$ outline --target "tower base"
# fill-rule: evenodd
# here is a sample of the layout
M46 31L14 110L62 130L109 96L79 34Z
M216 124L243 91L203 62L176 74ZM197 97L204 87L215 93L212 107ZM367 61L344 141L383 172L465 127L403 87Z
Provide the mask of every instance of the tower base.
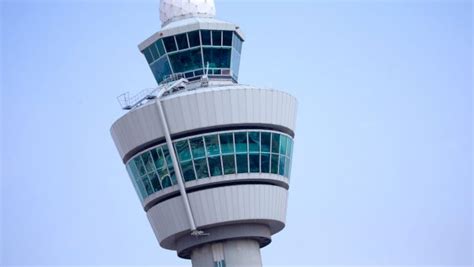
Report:
M201 246L194 249L191 254L192 266L195 267L208 267L212 266L217 267L261 267L262 263L260 249L260 244L256 240L248 239L237 239L235 240L227 240L220 242Z

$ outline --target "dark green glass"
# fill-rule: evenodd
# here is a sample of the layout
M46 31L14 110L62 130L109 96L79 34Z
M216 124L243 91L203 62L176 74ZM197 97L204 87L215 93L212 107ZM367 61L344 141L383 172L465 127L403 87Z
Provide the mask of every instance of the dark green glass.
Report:
M140 156L137 156L134 160L135 164L137 167L139 171L139 177L144 176L146 174L146 170L144 165Z
M165 78L166 77L171 74L171 68L167 57L163 57L156 61L150 65L150 67L155 78L157 82L158 83L162 82Z
M285 158L286 160L285 156L280 156L279 161L279 175L284 176L285 172Z
M262 153L261 156L261 172L264 173L270 173L270 154L264 153Z
M139 192L139 196L142 201L146 198L148 194L147 193L146 189L142 181L142 179L138 178L136 179L135 180L135 181L138 187Z
M163 189L166 188L171 187L172 185L172 183L170 178L167 174L167 176L164 176L161 181Z
M271 173L276 174L278 174L279 160L279 159L278 155L272 154L271 157Z
M237 169L238 173L248 173L248 158L247 154L240 154L236 156L237 158Z
M188 161L186 162L181 162L180 164L182 169L183 179L186 181L191 181L196 179L194 170L193 166L192 161Z
M211 135L209 136L205 136L205 142L208 156L212 156L219 155L220 153L218 136L216 135Z
M233 134L231 133L227 133L225 134L220 134L219 136L221 144L222 152L222 154L233 154L234 152L234 143Z
M156 42L155 41L155 45L158 51L159 51L160 57L166 54L165 53L165 52L162 40L161 39L159 40Z
M231 31L224 31L223 34L223 45L226 46L232 46L232 40L233 32Z
M142 159L143 163L144 162L146 170L147 173L155 171L154 164L153 160L150 153L148 152L146 152L141 155Z
M191 154L189 149L188 140L182 140L184 141L180 141L175 144L176 150L178 155L179 161L186 161L191 159Z
M178 44L178 49L181 50L189 48L187 37L187 35L185 34L180 34L175 36L177 44Z
M177 51L177 49L174 36L170 36L172 37L167 37L163 39L164 45L168 53L172 52Z
M176 175L173 167L169 168L168 171L169 171L172 183L174 185L178 184L177 181Z
M160 147L157 148L152 150L151 151L151 152L155 166L156 169L160 169L164 167L165 165L165 159L163 155L163 153Z
M249 151L252 152L260 152L260 133L258 132L249 132Z
M279 153L280 137L280 135L278 134L272 133L272 150L271 148L272 153Z
M259 173L260 171L260 154L250 154L249 157L250 173Z
M200 47L195 49L193 49L172 54L169 55L170 61L172 66L175 73L180 73L194 70L203 68L202 62L201 51Z
M190 47L193 47L200 46L200 40L199 31L188 32L188 36Z
M289 158L285 158L286 162L285 165L285 169L284 176L288 178L289 178L289 170L291 167L290 163L290 159Z
M154 61L159 59L160 57L159 53L155 46L154 45L150 45L152 46L149 46L149 49L154 59Z
M171 157L169 153L168 147L165 145L166 146L162 146L162 148L166 162L168 166L173 166L173 163Z
M196 174L198 179L207 178L209 177L209 173L206 159L197 159L199 160L194 160L195 170L196 168Z
M204 55L204 62L206 65L208 61L209 63L209 67L212 68L230 68L231 49L229 48L205 48L203 49Z
M224 155L226 156L222 156L224 168L224 174L227 175L231 174L235 174L235 159L234 155Z
M167 168L163 168L158 170L158 174L160 178L160 179L164 179L162 178L168 175L168 170Z
M288 141L286 136L282 135L280 137L280 145L279 154L285 156L286 156L287 152L287 145Z
M149 65L150 64L154 61L154 59L151 52L149 48L148 48L144 50L143 53Z
M162 188L157 175L156 173L151 173L153 174L149 174L148 177L151 182L152 186L153 186L154 192L160 191Z
M222 32L220 31L212 31L212 45L215 46L222 46Z
M211 32L208 30L203 30L201 31L202 45L211 45Z
M261 135L261 152L270 152L271 138L271 134L267 132L262 132Z
M210 171L211 172L211 176L221 176L223 172L222 171L221 160L220 156L216 156L218 157L210 157L208 158Z
M134 160L131 160L128 164L132 174L132 178L136 180L138 178L141 176L135 164Z
M194 138L190 140L191 149L192 153L194 159L198 159L203 158L207 155L205 155L204 141L202 137L197 137L199 138Z
M247 133L245 132L234 133L235 140L236 152L237 154L242 153L247 153L248 151L247 137Z
M154 193L154 191L152 185L149 180L147 176L146 175L142 177L141 180L145 188L146 193L144 198L145 198L150 195Z

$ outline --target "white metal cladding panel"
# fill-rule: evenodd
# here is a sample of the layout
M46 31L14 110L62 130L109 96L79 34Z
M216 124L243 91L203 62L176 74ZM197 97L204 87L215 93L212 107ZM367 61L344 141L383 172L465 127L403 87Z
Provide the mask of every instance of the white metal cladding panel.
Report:
M241 86L234 86L230 89L208 90L199 90L178 95L165 99L163 104L171 133L174 134L223 125L256 124L268 124L286 127L294 131L296 115L296 98L282 92ZM112 135L122 158L130 151L142 145L163 137L156 106L152 103L135 110L131 111L115 123L112 128Z
M188 194L192 210L197 227L206 228L206 226L220 224L226 224L236 221L252 221L257 220L270 221L278 221L285 223L287 204L288 191L281 187L266 185L241 185L209 189ZM148 212L148 217L160 242L164 239L190 229L182 202L181 197L176 197L159 204L152 208Z

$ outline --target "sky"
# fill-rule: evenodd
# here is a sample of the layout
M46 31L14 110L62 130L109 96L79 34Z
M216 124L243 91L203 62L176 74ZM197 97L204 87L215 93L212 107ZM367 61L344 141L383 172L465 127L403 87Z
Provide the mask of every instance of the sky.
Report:
M261 251L265 266L473 266L473 105L472 2L467 0L402 0L246 1L216 0L218 18L239 24L245 35L240 75L240 83L282 90L296 96L299 102L293 166L286 229L274 236L272 244ZM176 253L159 247L111 138L109 128L123 113L115 97L127 91L135 92L157 85L137 45L160 29L159 0L4 0L0 3L1 51L0 65L1 111L1 176L0 265L70 265L191 266L190 262L176 258Z

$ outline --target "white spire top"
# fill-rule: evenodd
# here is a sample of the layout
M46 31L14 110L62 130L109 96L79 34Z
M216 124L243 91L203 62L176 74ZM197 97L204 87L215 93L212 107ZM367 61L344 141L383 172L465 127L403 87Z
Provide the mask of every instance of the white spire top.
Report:
M214 0L160 0L160 18L163 25L175 20L182 18L195 17L204 17L211 18L215 16L216 12Z

